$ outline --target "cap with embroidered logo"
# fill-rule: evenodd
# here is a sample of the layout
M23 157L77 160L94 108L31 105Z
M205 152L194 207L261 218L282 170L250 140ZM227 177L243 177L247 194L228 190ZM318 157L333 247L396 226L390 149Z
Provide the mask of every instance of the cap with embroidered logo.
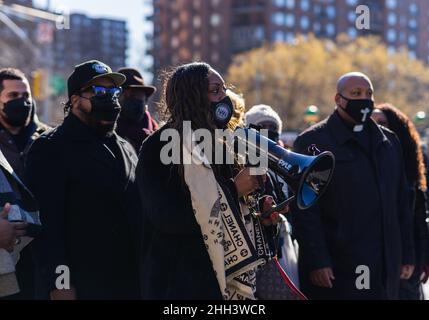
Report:
M70 97L78 92L92 81L98 78L105 77L111 79L115 86L121 86L125 82L126 78L123 74L119 73L112 72L112 70L109 66L102 62L95 60L91 60L75 66L74 70L68 79L68 97Z

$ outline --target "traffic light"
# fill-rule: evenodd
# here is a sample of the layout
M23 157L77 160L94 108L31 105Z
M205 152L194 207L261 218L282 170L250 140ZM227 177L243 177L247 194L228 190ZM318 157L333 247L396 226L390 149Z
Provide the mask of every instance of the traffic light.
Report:
M32 95L34 99L40 100L44 99L45 95L44 82L44 73L42 69L37 69L31 73L31 80L32 78L31 85Z
M304 113L304 120L308 123L314 123L318 121L319 121L319 116L320 112L318 107L313 105L307 107Z

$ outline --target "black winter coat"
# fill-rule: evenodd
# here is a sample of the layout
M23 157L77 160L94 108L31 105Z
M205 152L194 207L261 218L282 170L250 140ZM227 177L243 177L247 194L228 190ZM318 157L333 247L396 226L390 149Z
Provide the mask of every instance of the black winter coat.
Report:
M352 133L336 112L326 120L310 128L298 137L294 146L296 152L310 154L311 145L315 145L321 151L331 151L336 157L336 166L332 180L326 192L315 206L305 211L295 210L293 222L300 247L300 255L299 264L302 288L309 297L315 299L397 299L401 265L414 263L414 251L412 237L412 213L409 205L409 195L404 171L402 153L398 139L392 132L378 126L371 120L369 124L371 147L370 153L365 152ZM325 289L313 286L309 280L310 271L332 266L335 278L332 289ZM368 266L370 273L370 290L358 290L356 284L359 274L358 266Z
M142 146L137 167L137 178L143 209L143 232L141 268L142 294L143 299L177 299L181 300L200 299L223 299L220 290L207 250L204 243L200 227L194 216L190 194L188 188L178 172L178 166L162 164L160 158L161 149L168 143L160 141L161 134L169 126L165 126L146 139ZM227 165L216 177L230 203L238 204L238 199L235 187L232 180L232 173Z
M138 242L141 210L135 178L135 169L138 158L130 144L115 134L113 139L117 152L113 151L74 115L70 114L58 128L44 134L34 142L28 154L26 172L29 185L39 203L43 232L35 242L36 259L49 290L55 289L56 271L57 266L66 265L70 268L71 283L76 289L78 299L119 299L138 298Z

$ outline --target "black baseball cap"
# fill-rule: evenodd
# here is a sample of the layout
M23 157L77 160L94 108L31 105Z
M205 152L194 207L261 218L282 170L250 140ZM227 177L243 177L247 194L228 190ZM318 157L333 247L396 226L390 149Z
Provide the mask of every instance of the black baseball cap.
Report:
M91 60L75 66L74 70L68 79L68 95L69 99L73 95L89 84L92 80L103 77L109 78L113 81L116 86L121 86L125 82L126 78L123 74L119 73L114 73L110 67L104 63L97 60Z

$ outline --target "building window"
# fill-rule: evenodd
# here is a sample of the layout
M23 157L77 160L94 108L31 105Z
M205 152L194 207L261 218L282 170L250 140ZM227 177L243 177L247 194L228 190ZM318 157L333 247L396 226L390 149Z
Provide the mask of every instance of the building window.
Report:
M313 25L313 29L316 34L320 34L321 28L321 26L319 22L315 22Z
M172 48L177 48L179 45L179 39L177 37L173 37L171 41L171 44Z
M284 25L285 20L285 16L284 14L280 12L277 12L273 14L272 19L273 23L278 26L280 26Z
M393 29L389 29L387 33L387 38L388 42L395 42L396 40L396 31Z
M356 19L356 13L353 11L349 11L348 16L348 21L351 23L355 23Z
M180 24L180 22L178 18L174 18L171 23L172 28L174 29L178 29Z
M302 11L308 11L310 6L309 0L301 0L300 2L300 6Z
M199 16L195 16L193 19L193 27L198 29L199 28L200 28L202 24L201 19Z
M295 24L295 17L294 15L289 13L289 14L286 15L286 26L290 28L294 26Z
M306 16L302 16L300 20L300 25L302 29L307 30L309 28L310 22L309 18Z
M387 0L386 3L387 8L391 9L395 9L397 5L397 0Z
M350 27L347 32L348 36L352 39L355 39L357 36L357 32L356 28Z
M275 6L280 7L285 7L286 5L286 0L273 0L273 1L275 5Z
M415 19L411 19L410 21L409 19L408 26L412 29L416 29L417 27L417 21Z
M389 55L392 55L396 53L396 48L393 46L388 46L388 49L387 50Z
M290 43L294 41L295 37L293 33L292 32L288 32L286 35L286 41Z
M327 35L331 37L335 35L335 28L334 24L330 23L329 22L326 26L326 31Z
M391 12L388 15L388 16L387 20L389 25L392 26L396 25L397 21L397 18L395 13Z
M408 42L411 47L415 47L417 43L417 40L415 35L410 35L408 39Z
M216 27L220 25L221 23L221 16L218 14L212 14L210 20L211 25L214 27Z
M200 46L202 41L201 42L201 37L199 36L195 36L193 39L193 44L195 47L199 47Z
M320 4L315 4L313 10L315 15L320 15L321 13L321 8Z
M350 6L354 6L357 5L357 0L347 0L347 4Z
M295 0L286 0L286 5L288 9L293 9L295 6Z
M329 6L326 8L326 12L329 19L331 19L335 18L336 12L335 7L333 6Z
M274 41L277 42L281 42L285 41L285 33L282 31L276 31L274 34Z
M265 36L265 30L263 26L258 26L260 27L257 27L254 33L256 39L261 40L263 40Z
M201 5L201 0L193 0L193 4L196 9L199 9Z
M418 7L416 3L411 3L409 6L409 12L414 15L417 13L418 9Z

